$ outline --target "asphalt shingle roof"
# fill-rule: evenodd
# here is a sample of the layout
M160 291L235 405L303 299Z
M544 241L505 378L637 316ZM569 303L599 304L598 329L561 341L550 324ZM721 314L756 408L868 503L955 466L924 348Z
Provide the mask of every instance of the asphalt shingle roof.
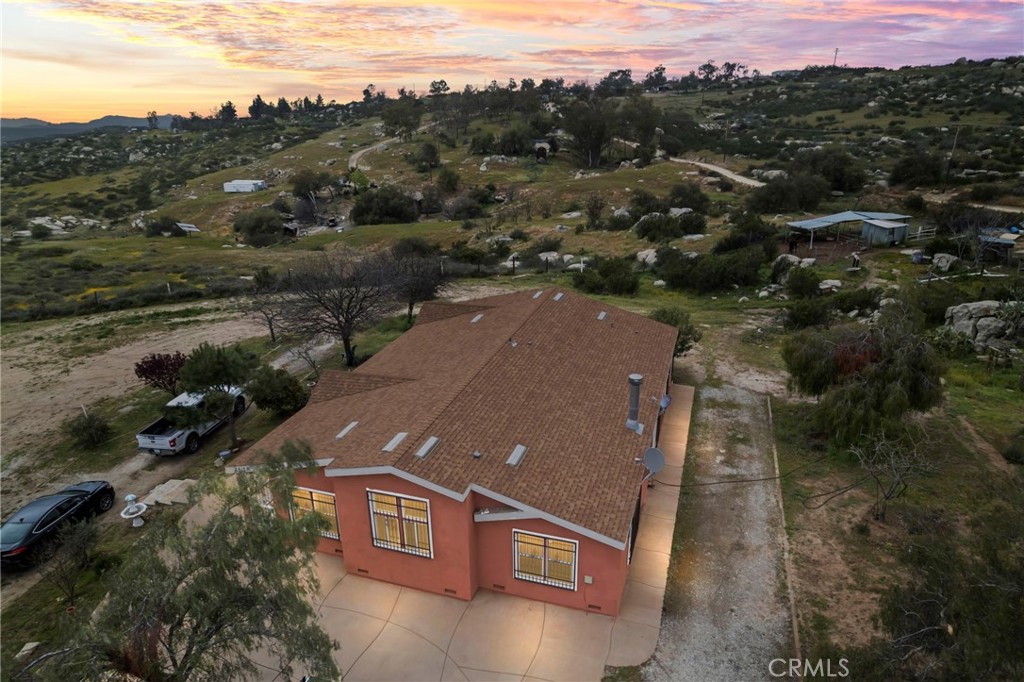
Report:
M636 461L651 444L660 399L669 383L676 329L571 292L549 289L536 296L537 289L458 304L435 302L425 304L415 326L353 372L324 373L307 406L242 455L238 464L253 463L261 451L277 450L287 439L306 439L318 459L333 459L327 470L392 467L461 495L472 484L615 541L626 542L637 492L645 471ZM642 373L640 422L647 426L641 435L626 429L629 373ZM528 450L518 466L505 464L518 443ZM409 434L391 453L381 450L399 431ZM424 459L415 454L431 436L439 441ZM340 439L335 436L352 421L359 423Z

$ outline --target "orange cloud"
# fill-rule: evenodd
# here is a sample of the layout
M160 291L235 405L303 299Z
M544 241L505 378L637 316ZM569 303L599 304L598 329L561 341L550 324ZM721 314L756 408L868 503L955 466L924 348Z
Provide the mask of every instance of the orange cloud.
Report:
M684 73L709 59L738 61L765 71L831 61L834 47L841 46L840 60L853 65L900 65L1019 53L1024 13L1020 0L580 0L385 0L239 2L228 0L8 0L4 25L5 74L26 72L4 87L5 104L30 101L25 83L42 93L45 88L71 90L84 76L117 92L126 73L151 72L156 83L190 78L205 97L208 82L223 87L221 98L250 99L254 94L296 96L321 90L327 98L356 99L367 82L382 88L425 87L431 79L444 78L454 87L465 82L480 85L494 79L553 76L597 78L614 69L631 68L638 77L661 62L674 74ZM47 63L46 79L28 77ZM147 97L161 96L155 88ZM57 37L52 26L63 27Z

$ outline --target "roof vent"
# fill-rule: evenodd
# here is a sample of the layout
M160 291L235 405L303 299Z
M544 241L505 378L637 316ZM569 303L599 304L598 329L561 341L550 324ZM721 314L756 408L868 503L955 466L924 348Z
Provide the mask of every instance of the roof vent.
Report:
M531 297L535 300L541 297L542 293L543 295L543 290L539 290Z
M597 318L599 321L603 321L607 317L607 313L606 311L602 311L598 314Z
M358 425L358 421L352 421L345 427L335 436L336 440L344 437L350 432Z
M564 292L559 292L553 297L555 301L561 301L564 297L565 296Z
M422 459L428 456L439 442L439 438L435 436L430 436L415 454L415 456Z
M480 313L475 316L471 319L471 324L474 324L478 322L484 317L484 313Z
M628 416L626 422L626 428L637 433L643 433L643 425L638 422L640 395L640 388L643 381L643 376L635 373L629 375L628 379L630 392Z
M383 452L393 452L398 446L406 437L409 434L406 432L398 432L382 449Z
M527 446L521 444L517 444L505 463L511 466L516 466L521 462L527 451Z

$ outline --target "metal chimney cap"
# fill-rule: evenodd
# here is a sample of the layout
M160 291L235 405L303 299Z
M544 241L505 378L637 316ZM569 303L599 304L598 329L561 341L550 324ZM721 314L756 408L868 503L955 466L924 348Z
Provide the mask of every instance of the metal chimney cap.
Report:
M644 377L640 374L634 373L630 374L628 378L630 383L637 386L641 384Z

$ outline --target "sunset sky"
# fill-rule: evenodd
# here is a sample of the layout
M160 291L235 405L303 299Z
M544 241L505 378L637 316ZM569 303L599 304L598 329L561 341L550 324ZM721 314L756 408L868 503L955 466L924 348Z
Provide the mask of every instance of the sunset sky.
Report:
M1017 0L459 0L426 3L415 0L367 0L250 2L215 0L4 0L2 8L2 116L31 116L55 122L87 120L111 113L144 117L147 111L208 114L220 103L231 99L243 114L257 92L267 99L322 94L326 100L351 101L371 82L392 94L401 86L425 93L431 80L444 78L453 89L512 78L558 76L595 82L612 69L631 68L639 80L658 63L666 66L670 77L684 74L706 61L737 61L762 71L831 63L837 46L839 64L892 67L948 63L962 56L977 59L1024 53L1024 2Z

